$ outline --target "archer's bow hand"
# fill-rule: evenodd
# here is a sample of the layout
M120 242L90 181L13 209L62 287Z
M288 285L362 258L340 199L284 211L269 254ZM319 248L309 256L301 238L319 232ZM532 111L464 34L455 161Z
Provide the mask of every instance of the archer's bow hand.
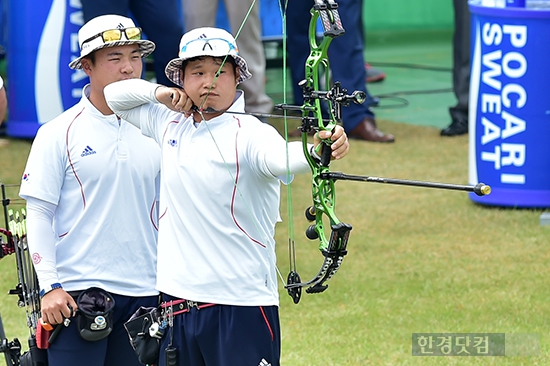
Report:
M333 132L325 130L320 131L314 135L314 145L316 150L319 155L321 155L321 151L317 151L319 142L320 144L324 140L323 144L322 149L326 148L330 148L332 150L331 155L331 160L337 160L342 158L348 154L350 146L347 135L345 132L343 126L338 125L334 128Z
M184 113L186 117L190 116L192 112L193 102L184 90L180 88L160 86L155 90L155 96L159 102L163 104L173 111Z

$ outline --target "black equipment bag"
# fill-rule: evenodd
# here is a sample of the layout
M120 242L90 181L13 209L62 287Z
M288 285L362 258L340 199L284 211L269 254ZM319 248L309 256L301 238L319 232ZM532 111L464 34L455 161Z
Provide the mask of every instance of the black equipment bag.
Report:
M160 339L162 338L162 334L159 328L160 321L158 308L154 307L140 307L124 325L125 328L130 338L130 342L137 355L140 362L144 364L157 364L158 362L160 349Z
M77 300L79 315L77 318L77 325L80 336L87 341L97 341L106 337L111 333L113 325L113 317L112 315L115 304L114 298L106 291L96 287L92 287L80 293Z

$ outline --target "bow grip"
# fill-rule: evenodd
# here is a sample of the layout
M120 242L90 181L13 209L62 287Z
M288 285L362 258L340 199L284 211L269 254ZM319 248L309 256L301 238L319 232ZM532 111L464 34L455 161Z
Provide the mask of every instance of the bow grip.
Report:
M323 145L321 156L321 165L325 167L328 167L330 163L332 150L329 143L323 142L321 142Z

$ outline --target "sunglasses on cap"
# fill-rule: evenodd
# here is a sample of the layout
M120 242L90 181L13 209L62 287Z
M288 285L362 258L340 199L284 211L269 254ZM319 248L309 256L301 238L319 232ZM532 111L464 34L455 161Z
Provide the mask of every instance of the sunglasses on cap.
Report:
M122 34L124 34L127 40L141 40L142 32L141 27L128 27L130 28L118 29L113 29L104 31L93 36L89 38L82 42L82 45L95 39L101 36L104 43L107 43L122 40Z
M187 44L183 45L180 51L180 55L185 53L200 54L205 51L222 51L228 54L233 50L237 52L237 49L235 45L227 40L222 38L200 38L189 41Z

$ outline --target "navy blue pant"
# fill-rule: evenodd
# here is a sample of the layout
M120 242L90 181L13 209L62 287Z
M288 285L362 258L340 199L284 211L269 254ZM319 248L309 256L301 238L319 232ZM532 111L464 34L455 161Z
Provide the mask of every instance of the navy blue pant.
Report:
M129 337L123 325L140 306L149 307L158 306L159 296L139 297L131 297L112 294L115 301L115 306L113 314L113 329L107 338L94 342L86 341L78 335L77 322L73 317L69 327L61 329L57 337L48 349L48 365L63 366L142 366L129 342Z
M161 344L159 366L166 366L165 349L170 345L176 348L177 360L177 366L280 366L280 326L277 306L240 306L216 305L200 309L192 308L190 312L176 315L174 319L173 335L168 329L164 334Z
M362 17L362 6L363 0L338 0L340 18L345 30L345 34L332 40L329 49L329 58L333 81L340 81L342 86L350 93L357 90L367 93L367 101L362 105L352 104L342 108L343 125L347 132L352 131L366 116L375 117L369 106L369 100L373 100L368 92L365 84L366 74L364 63L364 43ZM294 103L299 105L303 103L302 91L297 85L305 76L305 62L309 54L309 39L308 35L309 29L310 10L313 5L313 1L301 0L289 0L286 14L287 20L287 32L288 38L287 45L289 66L291 70L293 86Z
M458 103L449 109L452 120L468 120L469 106L470 67L470 14L468 4L468 0L453 0L454 14L453 54L453 90Z
M155 74L159 84L170 86L175 86L166 76L164 71L167 64L170 60L178 56L179 41L183 33L183 26L181 15L180 7L177 0L81 0L82 4L83 14L85 22L100 15L111 14L126 16L132 15L144 32L149 40L153 41L157 45L153 54Z

